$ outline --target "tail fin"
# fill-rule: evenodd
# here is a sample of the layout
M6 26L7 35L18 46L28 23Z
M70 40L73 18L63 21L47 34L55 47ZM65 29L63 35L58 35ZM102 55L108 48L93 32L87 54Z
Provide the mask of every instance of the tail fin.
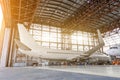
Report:
M34 50L41 48L40 47L35 41L33 38L26 29L23 24L18 24L18 28L20 39L20 41L31 49L35 49Z

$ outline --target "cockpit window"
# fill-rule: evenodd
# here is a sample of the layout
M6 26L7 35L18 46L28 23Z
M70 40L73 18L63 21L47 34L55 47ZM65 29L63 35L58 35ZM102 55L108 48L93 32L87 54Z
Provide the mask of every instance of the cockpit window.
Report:
M118 47L110 47L110 49L118 49Z

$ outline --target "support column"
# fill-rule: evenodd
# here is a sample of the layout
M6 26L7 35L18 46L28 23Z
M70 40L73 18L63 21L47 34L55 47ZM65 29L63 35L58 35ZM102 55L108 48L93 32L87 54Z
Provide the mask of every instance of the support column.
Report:
M10 37L10 33L11 29L9 28L5 28L5 31L3 43L2 51L0 63L0 67L6 67L7 66L8 58L9 45Z
M13 48L16 49L16 44L14 47L15 42L14 44L14 37L15 29L13 29L15 28L11 29L11 33L12 31L10 40L11 44L10 44L9 57L8 66L11 67L12 66L12 62L13 52Z

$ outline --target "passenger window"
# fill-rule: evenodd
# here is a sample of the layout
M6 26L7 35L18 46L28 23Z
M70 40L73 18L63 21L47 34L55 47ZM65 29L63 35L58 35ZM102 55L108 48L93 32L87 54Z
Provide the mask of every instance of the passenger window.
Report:
M118 47L110 47L110 49L118 49Z

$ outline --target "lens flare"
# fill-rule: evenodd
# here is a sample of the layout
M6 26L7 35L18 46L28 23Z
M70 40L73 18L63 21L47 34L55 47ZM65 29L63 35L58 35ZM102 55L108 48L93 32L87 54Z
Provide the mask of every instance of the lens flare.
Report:
M0 6L0 31L2 26L3 15L1 5Z

